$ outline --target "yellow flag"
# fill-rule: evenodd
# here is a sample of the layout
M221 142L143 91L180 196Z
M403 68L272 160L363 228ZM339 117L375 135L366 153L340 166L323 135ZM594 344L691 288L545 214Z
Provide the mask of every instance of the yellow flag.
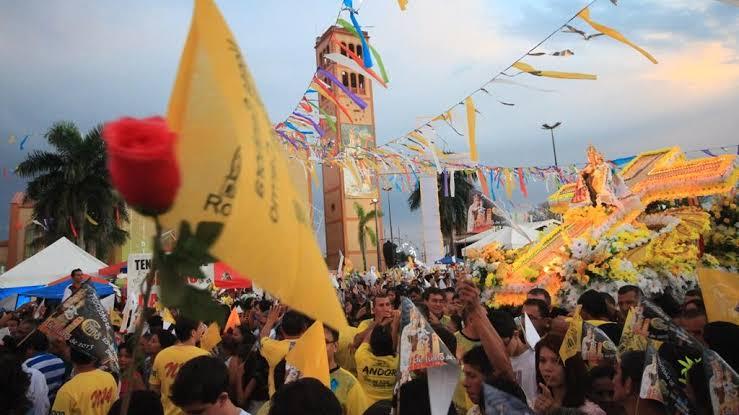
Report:
M194 228L202 221L220 222L224 225L222 232L210 249L214 256L226 262L285 303L306 314L341 329L348 323L328 277L328 271L314 236L308 214L297 196L287 168L287 157L280 142L274 138L273 130L241 52L223 18L212 0L196 0L193 19L169 105L168 118L169 126L179 134L178 154L182 175L182 184L173 207L162 219L167 228L176 229L184 219Z
M407 7L408 0L398 0L398 4L401 10L401 11L405 11Z
M706 308L707 317L709 322L720 321L724 321L739 324L739 274L727 272L719 270L706 268L699 268L697 273L700 286Z
M563 365L569 358L578 354L581 350L582 328L583 322L580 313L581 305L578 305L572 318L559 351L560 358L562 359Z
M200 342L200 347L205 350L209 352L220 343L222 339L220 333L219 325L213 321L202 336Z
M310 377L320 380L325 386L330 387L328 362L323 324L319 321L315 321L311 326L300 338L286 356L286 362L299 370L301 378L306 377Z
M619 32L611 28L598 23L590 19L590 13L589 8L586 7L577 15L596 30L606 35L631 47L636 50L652 62L652 63L657 64L657 60L645 50L630 41Z
M640 317L641 313L636 311L638 310L631 306L627 315L622 332L618 349L619 355L627 351L642 351L646 350L647 342L646 334L648 327L644 327L645 323L648 326L649 322Z
M467 111L468 133L469 144L470 154L470 161L477 161L478 157L477 148L475 139L476 127L476 115L475 108L473 100L471 96L470 96L465 99L466 111Z
M511 65L515 68L527 73L537 76L566 79L567 79L597 80L597 75L578 73L562 72L554 71L538 70L526 63L519 61Z
M175 324L176 322L175 318L172 315L169 309L167 308L163 308L160 312L160 316L161 316L163 321L166 322L170 324Z

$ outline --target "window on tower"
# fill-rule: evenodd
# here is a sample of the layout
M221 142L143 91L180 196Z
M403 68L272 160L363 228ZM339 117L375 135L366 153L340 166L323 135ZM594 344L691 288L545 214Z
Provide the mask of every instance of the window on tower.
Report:
M363 50L361 45L357 45L356 48L356 55L361 58L363 57Z
M354 53L355 53L355 45L352 43L351 42L348 46L349 50Z
M343 45L340 52L342 55L347 56L346 49L345 49L347 45L345 42L341 42L341 45Z
M342 71L341 75L342 77L342 83L345 87L349 87L349 77L347 73L348 72Z
M355 73L351 73L350 76L351 82L351 86L352 92L357 92L357 76Z
M358 91L360 94L364 94L366 93L365 86L365 79L364 75L360 75L362 74L358 75Z

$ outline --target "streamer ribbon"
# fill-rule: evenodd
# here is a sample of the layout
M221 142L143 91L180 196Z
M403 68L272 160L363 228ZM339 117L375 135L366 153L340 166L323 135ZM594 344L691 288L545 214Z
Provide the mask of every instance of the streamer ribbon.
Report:
M591 20L589 8L586 7L577 15L583 20L596 30L610 37L631 47L640 53L648 59L654 64L659 63L650 53L633 43L620 33L614 29Z
M364 110L368 105L360 98L354 94L339 81L334 75L327 71L321 68L316 71L321 75L329 79L332 83L334 85L340 89L361 109Z
M554 71L542 70L538 70L526 63L518 61L511 66L515 68L535 76L565 79L597 80L597 76L591 74L575 73Z

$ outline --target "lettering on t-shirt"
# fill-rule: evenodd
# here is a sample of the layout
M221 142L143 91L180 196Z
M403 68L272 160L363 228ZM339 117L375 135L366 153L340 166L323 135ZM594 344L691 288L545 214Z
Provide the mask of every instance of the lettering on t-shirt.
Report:
M174 379L176 376L181 365L181 363L173 362L168 362L165 366L165 375L167 378Z
M104 389L98 389L93 391L91 395L91 404L93 408L97 408L106 404L112 402L114 393L113 388L106 388Z

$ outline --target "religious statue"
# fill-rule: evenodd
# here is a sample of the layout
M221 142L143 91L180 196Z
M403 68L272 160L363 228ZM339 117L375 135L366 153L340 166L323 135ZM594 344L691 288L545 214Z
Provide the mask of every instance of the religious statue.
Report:
M580 173L572 200L573 204L589 204L595 207L599 205L613 206L617 208L622 208L621 199L629 194L630 192L619 175L595 148L591 145L588 149L587 153L588 163Z

